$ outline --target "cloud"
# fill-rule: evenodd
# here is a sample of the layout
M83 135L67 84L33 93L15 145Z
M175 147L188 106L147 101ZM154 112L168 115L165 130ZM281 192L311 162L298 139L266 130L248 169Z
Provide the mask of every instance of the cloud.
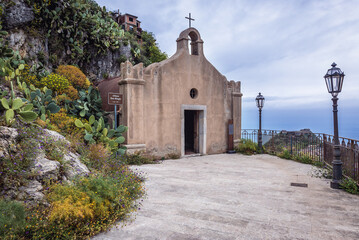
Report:
M302 109L307 108L317 109L330 107L330 96L327 91L323 77L333 61L346 73L342 92L339 96L341 107L359 112L358 102L359 98L359 61L359 5L357 0L286 0L225 0L221 1L207 0L152 0L124 1L96 0L100 5L137 15L142 22L142 27L146 30L153 32L161 49L171 55L175 53L176 47L176 40L180 32L188 27L188 22L185 18L190 11L195 19L193 26L198 29L204 42L204 53L208 60L223 74L230 80L241 81L244 107L252 101L260 91L267 99L266 108L286 109L293 107Z

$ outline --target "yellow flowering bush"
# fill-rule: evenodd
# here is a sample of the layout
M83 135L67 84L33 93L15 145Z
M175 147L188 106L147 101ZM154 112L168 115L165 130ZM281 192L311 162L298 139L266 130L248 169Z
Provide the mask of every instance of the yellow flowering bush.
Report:
M54 114L51 114L50 117L50 124L56 127L53 129L56 131L58 131L59 129L60 133L69 134L81 133L82 135L82 129L79 128L75 126L75 121L77 118L67 115L66 110L63 108L61 108L59 112ZM87 122L87 121L83 119L80 121L85 122L83 121Z
M63 76L58 74L53 73L41 79L41 85L42 83L43 87L46 87L52 90L58 94L62 94L69 88L70 84L67 78Z
M78 93L78 91L71 85L70 84L69 88L64 91L64 93L70 98L68 99L75 100L79 98Z
M36 87L42 87L41 81L38 79L36 75L32 74L31 74L30 70L30 66L26 64L23 70L21 71L20 76L21 80L25 82L29 85L32 84Z
M51 221L61 220L59 221L68 221L74 219L80 219L89 218L93 217L93 211L91 208L91 204L88 204L89 200L89 199L84 193L84 198L83 198L79 200L74 200L72 196L68 196L68 197L61 201L57 201L53 203L53 208L49 218L50 218Z
M77 88L85 89L89 89L88 88L91 84L90 82L82 71L78 68L74 66L70 65L61 65L57 68L56 73L61 75L67 78L72 85Z
M70 186L58 184L53 188L53 192L50 193L48 197L51 202L52 200L52 210L49 217L50 221L63 221L67 222L73 219L77 219L81 220L87 218L93 218L93 208L89 198L86 193L77 190L77 189Z
M65 94L61 94L63 95L57 95L55 98L57 105L62 106L64 106L66 101L67 100L72 101L72 99L68 96Z
M46 128L47 124L47 123L39 118L35 120L35 123L42 127L42 128Z
M117 221L122 219L128 214L137 210L139 206L136 202L137 199L143 196L144 192L141 179L126 167L117 170L117 174L94 174L74 179L72 184L63 184L59 183L54 185L49 188L47 195L50 204L50 208L33 210L34 213L30 219L32 223L28 229L29 232L27 237L31 239L87 239L101 231L105 230Z

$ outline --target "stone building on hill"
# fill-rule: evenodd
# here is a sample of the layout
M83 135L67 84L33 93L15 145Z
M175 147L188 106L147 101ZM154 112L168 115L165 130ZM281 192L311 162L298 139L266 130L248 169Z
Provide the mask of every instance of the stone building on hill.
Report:
M132 31L130 30L136 31L138 39L139 38L141 38L142 29L141 26L141 21L138 20L138 17L128 13L122 14L118 11L112 12L112 16L113 18L123 30L128 31Z
M137 19L138 17L127 13L126 14L120 15L118 19L118 21L119 25L123 27L123 29L127 31L132 30L136 28L137 28L138 31L141 31L141 25L140 27L141 22L138 20Z
M182 32L177 40L177 52L170 58L161 62L152 64L144 69L142 62L134 66L128 61L121 64L121 76L117 80L120 92L123 96L123 103L121 107L120 123L127 126L126 141L128 152L143 150L160 157L170 154L175 154L181 156L196 154L212 154L225 152L232 147L233 141L240 140L241 126L241 102L242 96L239 82L229 81L205 58L203 51L203 42L197 29L189 28Z

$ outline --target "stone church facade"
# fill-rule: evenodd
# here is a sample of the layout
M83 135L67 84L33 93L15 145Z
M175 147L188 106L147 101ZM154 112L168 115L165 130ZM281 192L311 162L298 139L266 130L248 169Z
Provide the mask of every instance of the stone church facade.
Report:
M126 136L126 145L130 153L143 150L153 155L160 157L170 154L176 154L182 156L196 154L212 154L226 152L231 141L240 139L241 125L241 95L240 82L228 81L205 57L203 53L203 42L198 31L194 28L188 28L182 32L177 40L177 52L170 58L161 62L152 64L144 69L142 62L134 66L128 61L121 64L121 76L118 82L120 92L123 96L123 103L121 107L120 123L129 127ZM229 132L232 136L229 139Z

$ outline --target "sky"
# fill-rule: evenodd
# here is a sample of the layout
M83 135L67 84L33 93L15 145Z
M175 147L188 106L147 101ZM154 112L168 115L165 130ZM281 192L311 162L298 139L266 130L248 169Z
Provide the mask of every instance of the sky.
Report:
M297 130L309 128L314 132L333 134L333 117L331 96L328 92L323 77L333 62L346 74L342 91L339 95L339 136L359 139L359 126L357 122L359 113L359 0L223 0L219 1L209 0L140 0L134 1L114 0L95 0L101 6L105 6L109 10L117 10L137 16L143 29L154 34L161 50L172 56L176 50L176 40L180 33L188 27L188 20L184 18L190 13L195 20L192 24L200 33L204 43L204 55L229 80L240 81L243 95L242 108L242 129L258 128L258 111L254 100L260 91L266 99L262 114L262 129Z

